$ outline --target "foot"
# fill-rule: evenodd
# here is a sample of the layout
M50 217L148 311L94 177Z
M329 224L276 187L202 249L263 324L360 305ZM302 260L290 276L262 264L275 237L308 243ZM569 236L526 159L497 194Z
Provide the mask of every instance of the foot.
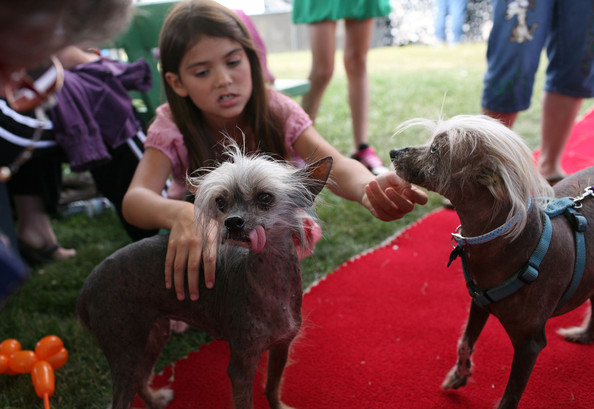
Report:
M76 256L76 250L63 248L57 243L43 247L35 247L29 244L22 239L18 239L18 244L19 252L24 260L30 264L34 265L43 264L48 262L67 259Z
M363 149L359 149L356 153L355 151L351 156L352 158L357 160L366 166L376 176L389 171L383 164L382 160L378 156L375 151L373 147L368 146Z

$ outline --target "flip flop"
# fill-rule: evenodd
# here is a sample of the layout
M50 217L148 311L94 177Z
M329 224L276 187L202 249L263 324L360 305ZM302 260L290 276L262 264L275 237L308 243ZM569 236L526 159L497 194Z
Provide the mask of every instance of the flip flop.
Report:
M45 248L39 249L40 248L35 248L18 238L18 246L19 252L24 260L31 265L36 265L43 264L48 262L55 261L53 256L56 251L60 248L60 244L56 243Z

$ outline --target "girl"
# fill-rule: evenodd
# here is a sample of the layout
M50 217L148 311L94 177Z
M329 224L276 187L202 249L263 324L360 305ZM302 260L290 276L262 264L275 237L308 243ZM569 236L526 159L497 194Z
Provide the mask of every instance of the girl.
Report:
M266 86L257 52L245 26L234 12L211 0L191 0L176 3L165 20L160 37L161 73L168 103L157 108L155 120L148 130L145 155L140 162L123 203L124 215L129 222L145 229L161 228L170 230L166 261L165 281L168 289L174 284L178 299L184 299L184 274L187 270L190 299L198 299L199 268L202 260L207 289L214 285L216 246L213 239L202 240L202 233L196 231L193 204L173 198L182 198L184 193L175 194L184 183L187 174L220 158L224 136L229 135L248 151L262 151L292 162L297 166L329 156L334 159L329 188L343 198L361 203L377 218L387 221L399 218L413 209L415 203L424 204L428 200L426 194L399 179L392 171L376 178L358 161L345 157L323 139L313 127L311 120L296 102ZM174 181L174 197L164 198L161 193L170 174Z

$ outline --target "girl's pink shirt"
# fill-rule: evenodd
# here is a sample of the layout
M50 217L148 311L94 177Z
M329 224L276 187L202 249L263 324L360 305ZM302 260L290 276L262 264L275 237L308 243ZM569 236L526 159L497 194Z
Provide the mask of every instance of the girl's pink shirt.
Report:
M176 186L171 186L168 191L168 197L181 199L185 193L185 185L186 173L191 173L189 166L188 153L182 135L174 121L169 105L167 103L158 107L156 111L156 118L150 126L147 133L147 137L144 143L145 148L153 148L157 149L167 156L171 162L173 181ZM285 143L293 163L296 167L302 167L306 163L294 152L293 145L301 134L313 123L299 104L287 96L270 88L268 92L270 108L277 117L281 119L285 137Z

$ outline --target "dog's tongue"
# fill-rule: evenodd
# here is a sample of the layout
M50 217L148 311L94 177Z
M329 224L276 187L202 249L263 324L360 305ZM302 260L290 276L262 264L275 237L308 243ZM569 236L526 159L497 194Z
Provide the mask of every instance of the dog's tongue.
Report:
M254 230L250 231L249 236L253 252L260 252L266 244L266 237L264 228L259 224Z

